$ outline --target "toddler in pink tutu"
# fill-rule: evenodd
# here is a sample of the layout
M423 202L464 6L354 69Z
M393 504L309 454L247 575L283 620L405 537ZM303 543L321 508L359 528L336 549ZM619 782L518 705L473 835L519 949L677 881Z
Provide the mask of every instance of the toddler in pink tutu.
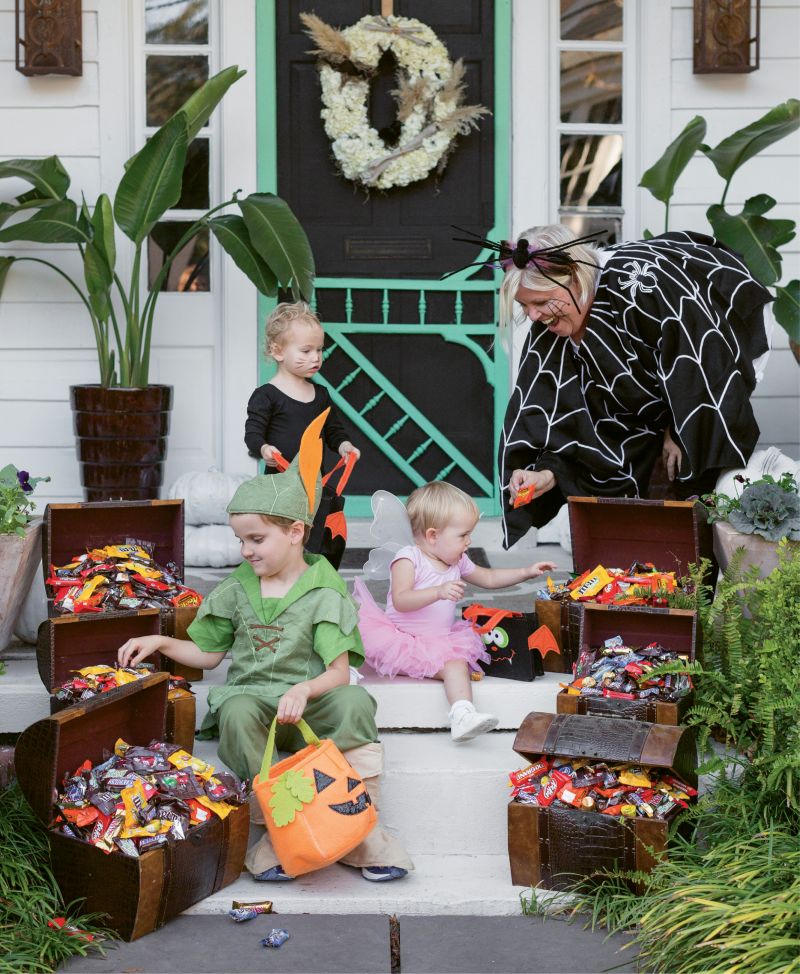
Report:
M354 595L359 604L359 627L364 645L366 661L380 673L442 680L450 709L449 715L452 741L465 742L498 726L498 717L477 711L472 702L470 669L490 660L481 639L468 622L456 618L456 603L464 596L465 582L486 589L498 589L533 578L556 567L552 562L540 562L524 568L492 569L475 566L466 553L480 513L471 497L458 488L443 481L434 481L415 490L408 498L405 515L398 500L383 490L374 495L375 525L395 518L393 533L406 544L386 544L373 551L364 571L373 577L381 577L380 558L388 562L391 582L385 612L378 607L363 581L356 579Z

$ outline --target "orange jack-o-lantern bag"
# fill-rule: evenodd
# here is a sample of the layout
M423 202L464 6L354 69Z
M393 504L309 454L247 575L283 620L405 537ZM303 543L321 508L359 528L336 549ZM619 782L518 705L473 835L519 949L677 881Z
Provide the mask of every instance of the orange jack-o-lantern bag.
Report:
M361 843L377 823L377 813L361 779L331 739L320 740L303 719L296 725L308 746L273 766L277 717L271 725L260 772L253 781L253 789L259 801L276 855L283 868L289 875L296 876L322 868L337 861Z

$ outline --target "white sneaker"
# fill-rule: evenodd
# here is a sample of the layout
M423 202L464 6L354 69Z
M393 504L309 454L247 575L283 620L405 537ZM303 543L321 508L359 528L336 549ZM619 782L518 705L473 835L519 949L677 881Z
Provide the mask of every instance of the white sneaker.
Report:
M455 742L459 743L468 741L497 727L499 719L493 715L477 712L473 704L468 701L457 701L451 708L449 716L451 723L451 739Z

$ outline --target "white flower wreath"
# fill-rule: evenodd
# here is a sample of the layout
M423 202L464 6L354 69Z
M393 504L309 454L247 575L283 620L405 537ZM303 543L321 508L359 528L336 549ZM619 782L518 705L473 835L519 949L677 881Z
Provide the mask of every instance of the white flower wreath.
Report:
M479 117L489 111L482 106L464 106L463 62L451 63L446 48L429 27L414 18L368 16L338 32L313 15L303 14L302 19L318 47L323 107L321 115L337 163L343 175L367 188L389 189L425 179L436 167L441 173L457 136L477 127ZM368 105L370 82L385 51L392 51L398 65L398 88L393 94L398 102L399 140L390 148L369 121Z

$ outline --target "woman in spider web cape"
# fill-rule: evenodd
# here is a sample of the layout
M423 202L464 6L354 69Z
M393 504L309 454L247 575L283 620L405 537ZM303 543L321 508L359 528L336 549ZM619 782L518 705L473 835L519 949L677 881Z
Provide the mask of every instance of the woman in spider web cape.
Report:
M646 496L653 465L662 455L669 475L681 483L685 493L713 488L719 468L745 466L760 435L749 400L756 383L755 359L769 351L762 312L772 296L750 273L739 257L706 235L676 231L642 242L625 243L599 251L560 225L529 230L515 243L481 242L497 251L506 273L500 291L501 329L513 323L516 304L530 321L514 390L509 401L499 448L499 473L504 493L504 544L508 548L532 527L548 523L568 496ZM515 509L511 505L519 490L530 483L537 491L533 501Z

